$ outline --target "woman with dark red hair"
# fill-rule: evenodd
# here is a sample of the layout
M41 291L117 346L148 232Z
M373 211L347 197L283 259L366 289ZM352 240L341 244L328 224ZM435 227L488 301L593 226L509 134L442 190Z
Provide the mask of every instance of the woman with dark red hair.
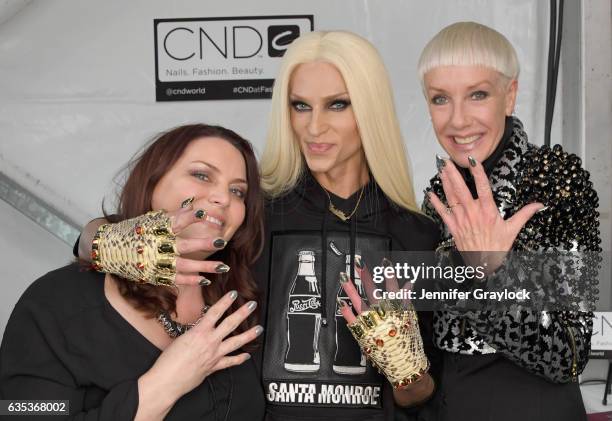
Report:
M222 127L198 124L175 128L160 136L132 161L130 172L120 197L117 214L107 218L116 224L101 227L96 234L99 246L94 246L93 257L95 265L105 267L110 253L124 253L130 263L126 269L144 277L153 274L154 283L135 283L114 275L85 270L75 263L51 272L34 282L17 303L6 328L0 352L0 397L8 399L68 400L70 414L76 419L116 420L191 419L257 419L262 417L264 408L263 394L247 346L264 330L255 322L255 285L249 267L260 252L262 240L262 210L257 164L251 145L235 133ZM207 260L213 274L194 285L175 285L171 269L179 258ZM118 244L115 239L128 233L137 246ZM203 246L201 238L210 238L208 246ZM146 218L132 219L146 212ZM251 399L231 399L248 395Z

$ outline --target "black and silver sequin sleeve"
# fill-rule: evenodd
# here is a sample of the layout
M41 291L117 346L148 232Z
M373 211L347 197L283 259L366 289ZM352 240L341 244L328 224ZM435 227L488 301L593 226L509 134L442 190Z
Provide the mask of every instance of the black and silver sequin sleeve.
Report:
M441 313L438 322L438 345L450 351L471 354L485 353L491 348L528 370L551 381L560 383L572 381L582 372L587 363L592 329L592 306L596 296L598 259L600 249L598 199L587 171L581 168L579 158L563 151L560 146L538 148L528 144L517 157L520 162L505 166L514 170L506 174L506 182L495 182L496 173L489 177L503 218L509 218L526 204L538 201L550 206L547 210L534 216L525 226L517 238L513 249L533 253L563 251L540 259L537 266L544 280L566 290L568 296L576 298L569 307L575 311L536 311L517 308L511 311L477 311ZM525 262L510 260L487 281L502 286L516 281L517 267L525 267ZM422 210L442 223L427 198ZM432 187L441 198L439 184L433 178ZM447 244L453 246L450 237Z

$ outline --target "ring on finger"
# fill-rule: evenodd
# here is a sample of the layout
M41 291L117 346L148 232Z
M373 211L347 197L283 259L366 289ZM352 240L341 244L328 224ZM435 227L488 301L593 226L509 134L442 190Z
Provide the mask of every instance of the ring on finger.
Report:
M453 212L452 208L456 206L458 206L462 204L458 202L457 203L448 205L446 209L446 211L448 214L452 214Z

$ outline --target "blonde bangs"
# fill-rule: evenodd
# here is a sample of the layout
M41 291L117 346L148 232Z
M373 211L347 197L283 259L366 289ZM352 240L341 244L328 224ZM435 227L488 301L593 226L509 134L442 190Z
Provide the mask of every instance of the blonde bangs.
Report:
M497 71L509 79L517 79L520 71L518 60L515 49L503 35L491 28L474 22L459 22L442 29L425 47L420 57L417 69L419 79L423 84L424 75L429 71L437 67L454 65L467 66L480 66L490 68Z

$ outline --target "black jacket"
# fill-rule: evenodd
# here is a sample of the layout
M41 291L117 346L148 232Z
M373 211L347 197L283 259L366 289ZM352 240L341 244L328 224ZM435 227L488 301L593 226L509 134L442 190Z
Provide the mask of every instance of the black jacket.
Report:
M592 328L592 313L587 311L537 311L533 309L492 312L469 311L461 314L451 311L437 312L434 316L434 339L437 346L445 351L442 377L438 396L443 420L461 421L466 420L490 421L517 420L532 421L547 420L572 421L587 420L576 377L587 364ZM597 279L597 263L588 263L601 251L598 225L597 196L577 156L564 152L558 144L552 149L529 144L521 122L516 118L508 117L504 135L495 151L483 164L501 215L507 219L528 203L540 202L549 207L545 212L535 214L520 232L513 246L513 251L529 252L541 259L546 258L547 272L530 269L524 281L535 276L560 287L565 282L576 281L573 293L579 304L593 305L593 286ZM521 281L521 277L514 276L522 262L512 256L487 282ZM424 210L439 223L442 240L441 249L454 250L452 237L427 199L423 206ZM578 266L568 256L557 254L549 258L543 253L552 250L573 250L583 253ZM431 180L431 189L446 203L440 179L438 175ZM477 197L473 180L467 170L463 170L464 178L473 195ZM576 273L571 277L560 277L561 273Z
M290 193L266 204L266 247L255 270L262 294L262 319L266 324L261 363L263 385L267 400L267 420L383 420L402 419L398 411L414 416L415 410L401 410L394 407L391 387L387 381L363 359L357 344L350 334L341 316L337 315L336 297L340 294L339 273L345 271L354 276L352 256L360 255L369 267L380 265L380 261L370 261L373 252L387 250L432 251L438 242L438 229L431 220L421 215L399 208L388 200L376 183L370 182L366 187L356 213L350 221L344 222L328 211L328 196L309 172ZM431 313L419 314L422 336L433 370L439 368L431 336ZM333 204L348 214L352 211L360 195L359 190L346 200L330 193Z

